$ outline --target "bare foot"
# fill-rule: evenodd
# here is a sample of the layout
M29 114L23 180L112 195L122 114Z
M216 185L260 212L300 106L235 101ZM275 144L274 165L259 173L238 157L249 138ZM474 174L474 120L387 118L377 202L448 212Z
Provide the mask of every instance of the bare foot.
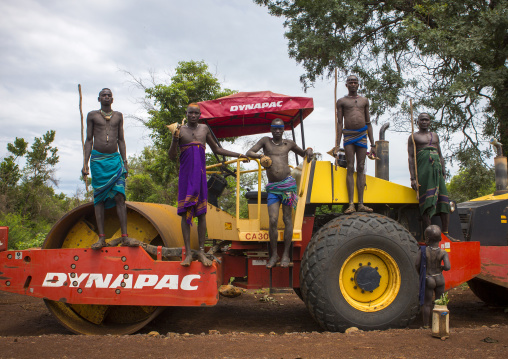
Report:
M358 209L359 212L365 212L369 213L373 212L373 209L364 205L365 204L359 204Z
M266 266L266 268L270 269L274 267L279 259L279 257L276 253L272 255L272 256L268 262Z
M356 211L355 207L353 203L351 203L348 208L344 211L344 214L349 214L355 212L356 212Z
M289 256L283 255L283 256L280 263L280 267L286 268L289 267L290 261L290 260Z
M100 236L98 241L96 243L92 244L91 248L94 250L98 250L104 247L106 247L109 245L105 242L105 238L104 236Z
M208 259L204 253L204 252L199 251L201 252L198 252L198 259L203 265L208 267L212 265L214 263L209 259Z
M133 238L127 237L122 237L121 247L122 246L131 247L135 247L140 246L141 242Z
M447 233L443 233L450 241L454 242L458 242L461 241L452 237Z
M186 256L185 260L184 260L180 263L181 265L186 267L190 266L191 263L193 259L192 257L192 253L188 253L190 254Z

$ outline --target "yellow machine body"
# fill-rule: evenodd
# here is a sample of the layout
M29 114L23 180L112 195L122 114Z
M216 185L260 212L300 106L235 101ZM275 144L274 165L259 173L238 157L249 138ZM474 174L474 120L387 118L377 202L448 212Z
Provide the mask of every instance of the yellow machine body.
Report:
M263 170L258 160L254 160L258 163L258 199L257 204L249 204L248 207L249 218L245 219L239 217L240 179L241 174L252 172L252 170L244 171L237 171L236 192L237 190L237 201L236 216L233 216L228 213L208 204L207 221L207 226L208 238L213 239L240 241L269 241L269 237L268 232L269 224L267 204L261 204L261 178ZM293 241L301 241L301 233L307 195L309 186L308 185L311 173L312 163L304 161L297 187L298 203L296 208L293 212ZM279 241L283 240L284 225L282 218L282 212L280 209L278 223ZM237 162L238 169L240 160L226 162L226 164ZM208 167L210 170L218 165Z
M297 189L298 201L297 207L293 212L293 241L301 241L302 237L301 233L304 213L306 204L347 204L349 201L346 184L346 168L336 167L329 161L316 161L309 163L304 161ZM237 171L237 215L233 216L208 203L207 224L208 237L212 239L239 241L269 241L268 229L269 224L267 204L261 204L261 176L263 170L258 161L258 204L248 204L249 218L245 219L239 218L239 188L241 175L253 171ZM415 191L410 188L371 176L366 176L366 186L364 194L364 204L418 204ZM281 210L279 210L278 228L279 236L279 242L283 240L284 227ZM357 190L355 186L354 203L358 202ZM239 159L227 162L228 163L240 162ZM219 165L207 167L211 169ZM354 173L355 181L358 174Z
M335 167L331 162L325 161L317 161L312 174L311 187L309 203L326 204L347 204L349 200L347 192L346 179L347 169L340 167ZM364 191L364 203L371 204L418 204L415 191L410 188L381 179L366 175L366 187ZM355 185L354 198L354 202L358 203L358 196L356 187ZM354 176L356 184L357 173L355 171Z

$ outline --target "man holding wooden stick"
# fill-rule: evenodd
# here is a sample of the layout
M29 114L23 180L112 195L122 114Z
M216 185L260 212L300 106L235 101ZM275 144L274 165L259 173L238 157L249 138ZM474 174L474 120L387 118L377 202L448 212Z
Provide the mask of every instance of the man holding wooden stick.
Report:
M116 206L121 228L123 245L130 245L130 240L127 233L127 217L125 201L125 181L128 171L123 125L123 114L112 110L113 96L110 89L105 88L100 91L98 99L102 109L89 112L87 118L86 141L84 147L84 164L82 173L85 178L89 173L88 163L90 158L90 167L92 174L92 186L94 190L94 206L98 232L98 241L92 245L92 249L100 249L107 246L104 228L104 210Z
M448 195L445 183L445 179L446 173L444 160L440 148L439 138L436 133L429 131L431 119L429 113L421 113L418 117L418 123L419 131L409 136L407 145L409 168L411 183L411 187L418 192L420 211L424 225L424 229L428 227L431 223L431 218L436 214L440 214L442 225L442 232L448 236L449 218L450 208Z

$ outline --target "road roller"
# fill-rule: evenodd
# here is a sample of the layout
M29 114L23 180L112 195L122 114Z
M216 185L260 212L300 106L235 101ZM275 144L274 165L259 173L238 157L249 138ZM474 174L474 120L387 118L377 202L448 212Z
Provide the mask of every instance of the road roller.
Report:
M81 334L128 334L138 331L169 306L213 306L219 301L219 287L226 282L245 289L269 288L271 293L292 290L301 298L313 317L327 331L342 331L353 326L367 331L408 326L419 311L419 278L415 266L422 239L422 227L415 193L411 188L390 182L387 171L389 151L383 128L378 151L380 167L375 176L367 176L363 202L375 209L374 213L355 213L346 215L332 210L348 203L346 171L339 163L314 159L310 162L296 160L293 172L297 182L298 205L293 212L293 230L290 267L266 269L269 256L268 214L265 193L262 188L263 169L258 160L251 159L252 169L244 169L240 159L229 161L219 158L218 164L207 167L209 197L207 216L208 255L215 260L210 268L194 260L189 267L180 266L180 260L193 253L185 253L179 218L175 207L162 204L127 202L128 234L141 244L136 247L119 247L120 227L114 208L105 212L105 232L109 246L96 251L89 248L99 238L92 203L85 204L69 212L54 225L41 248L22 250L7 250L8 227L0 227L0 290L42 298L53 315L70 331ZM218 143L221 138L269 133L272 119L280 118L296 142L295 129L300 128L301 147L306 149L303 122L313 110L313 98L288 96L265 91L240 93L200 103L202 122L209 126ZM445 274L447 290L472 279L481 272L480 242L466 238L456 242L443 235L440 246L448 252L452 269ZM232 214L222 210L218 202L228 176L236 178L236 213ZM241 175L258 173L257 189L246 191L240 188ZM240 195L248 198L248 218L240 218ZM279 215L278 232L281 252L284 225ZM191 227L192 248L197 249L196 225ZM456 238L462 233L459 220L457 234L450 230L450 234Z

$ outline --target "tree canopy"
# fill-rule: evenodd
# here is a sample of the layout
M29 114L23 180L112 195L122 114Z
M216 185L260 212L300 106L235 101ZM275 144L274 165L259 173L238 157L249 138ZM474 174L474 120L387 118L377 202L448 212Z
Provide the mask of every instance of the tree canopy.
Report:
M176 122L180 123L186 115L186 110L189 103L210 100L229 95L236 91L222 88L221 84L214 74L210 72L207 64L202 61L181 61L174 70L174 74L167 83L161 83L152 76L152 83L148 86L140 79L133 78L138 85L144 89L145 97L142 102L149 115L148 120L141 120L150 131L150 136L153 142L153 146L146 147L140 155L130 159L130 173L126 191L128 200L162 203L174 205L177 203L178 180L178 163L169 160L167 152L171 143L171 136L166 126ZM230 189L236 184L229 180L229 189L226 189L219 203L224 210L235 211L235 202L230 197L235 197L235 192ZM207 153L207 164L216 163L216 159L211 155ZM252 178L247 175L244 181L251 182Z
M330 76L337 67L343 76L353 73L359 75L365 95L371 100L371 110L376 117L387 113L401 128L402 120L407 123L408 104L406 99L413 98L416 111L428 111L436 118L435 126L443 132L445 142L454 132L462 132L465 138L454 150L459 152L468 147L478 147L478 142L483 138L491 136L499 137L504 146L508 146L508 71L507 66L508 46L508 0L284 0L253 0L258 4L266 6L272 15L285 18L286 36L288 40L289 55L304 67L305 73L300 77L304 87L311 86L320 76Z
M68 198L63 194L56 194L53 187L57 182L54 176L54 166L59 162L58 149L52 145L55 138L55 130L50 130L40 137L36 137L31 146L22 138L16 138L12 143L8 143L7 148L9 153L0 163L0 225L6 225L10 227L9 240L9 248L22 249L41 245L52 224L66 212L79 203L79 198Z
M180 123L185 116L188 104L203 101L210 100L229 95L236 91L228 89L222 89L221 85L218 79L210 72L206 63L202 61L180 61L175 69L175 73L171 78L168 84L161 84L153 83L151 87L144 86L147 108L149 115L149 119L145 123L146 127L151 130L151 137L156 147L168 149L171 141L171 137L166 125L176 122Z
M489 167L484 164L481 159L481 154L474 149L470 148L459 154L459 160L462 165L457 174L451 178L447 186L450 198L458 203L464 202L476 198L493 193L495 190L495 171L493 167Z

